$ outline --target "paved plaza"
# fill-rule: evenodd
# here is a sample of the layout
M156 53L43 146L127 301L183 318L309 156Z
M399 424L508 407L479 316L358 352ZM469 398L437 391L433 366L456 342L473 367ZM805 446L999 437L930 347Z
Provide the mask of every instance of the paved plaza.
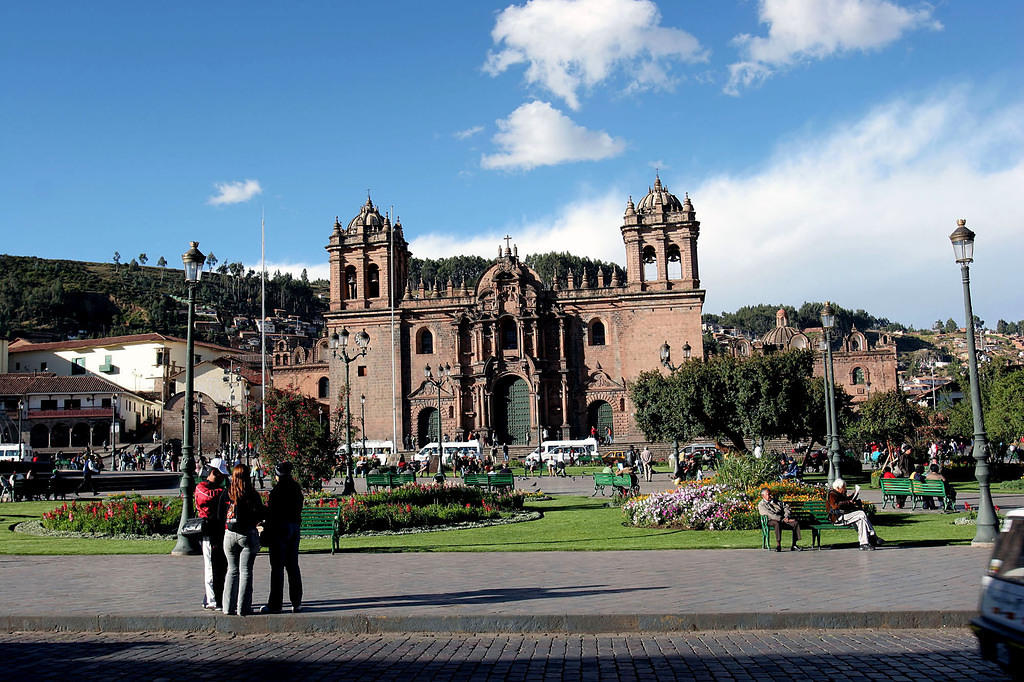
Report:
M200 633L0 633L5 675L8 679L91 679L170 680L183 679L250 680L255 679L472 680L510 682L540 680L824 680L1005 680L998 669L978 658L973 635L963 629L936 630L807 630L686 633L682 634L572 635L490 634L456 635L280 635L240 636Z

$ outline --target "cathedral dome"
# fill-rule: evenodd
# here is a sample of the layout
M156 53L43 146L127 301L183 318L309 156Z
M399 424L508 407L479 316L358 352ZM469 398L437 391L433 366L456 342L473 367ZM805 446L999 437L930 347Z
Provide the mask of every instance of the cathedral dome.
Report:
M360 227L365 228L378 229L384 224L384 220L377 208L373 204L369 196L366 202L361 208L359 214L354 217L348 224L348 230L352 230Z
M809 340L803 333L788 324L788 316L785 310L780 308L776 315L776 327L765 334L761 341L765 347L772 346L778 349L789 349L796 348L805 349L809 347Z
M683 206L679 199L668 191L661 183L660 178L657 175L653 188L649 190L648 194L639 202L636 208L638 213L645 213L659 210L667 212L683 211Z

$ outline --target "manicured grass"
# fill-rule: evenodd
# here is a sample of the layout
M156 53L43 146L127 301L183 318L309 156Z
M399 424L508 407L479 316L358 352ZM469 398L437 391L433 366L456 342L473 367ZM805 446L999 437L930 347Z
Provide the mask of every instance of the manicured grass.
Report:
M604 507L606 501L584 497L560 496L550 501L527 502L527 508L541 510L545 517L536 521L484 528L401 535L342 538L341 551L422 552L453 551L469 552L569 550L573 551L679 549L759 548L761 543L760 531L692 531L623 527L621 509ZM11 529L16 523L39 516L56 505L52 502L26 502L0 505L0 554L128 554L169 553L174 543L169 541L131 541L37 537L13 533ZM940 544L969 542L975 534L974 526L954 526L951 521L958 515L919 511L915 513L880 512L876 520L879 535L891 543ZM856 545L855 532L843 530L823 532L823 545ZM301 544L303 551L330 551L330 539L304 539ZM810 545L810 535L807 531L803 544Z

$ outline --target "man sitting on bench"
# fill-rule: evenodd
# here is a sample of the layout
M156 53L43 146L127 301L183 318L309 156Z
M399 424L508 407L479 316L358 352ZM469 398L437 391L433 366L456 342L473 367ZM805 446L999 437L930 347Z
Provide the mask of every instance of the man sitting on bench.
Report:
M775 530L776 545L775 552L781 552L781 540L783 525L792 529L792 536L791 551L803 551L797 544L800 538L799 523L791 517L791 510L789 506L773 498L768 488L762 488L760 492L761 499L758 503L758 512L763 516L767 517L769 523Z
M861 508L861 501L847 494L845 481L838 477L833 483L826 500L826 508L830 521L836 525L854 525L857 530L860 550L873 550L883 542L876 534L872 524L866 513Z

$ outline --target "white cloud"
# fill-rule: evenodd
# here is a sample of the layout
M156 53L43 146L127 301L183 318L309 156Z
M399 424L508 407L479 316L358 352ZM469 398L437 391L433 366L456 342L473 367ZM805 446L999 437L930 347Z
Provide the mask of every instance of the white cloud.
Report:
M518 64L528 64L525 76L528 83L540 85L562 99L574 110L579 108L578 91L582 88L591 88L621 70L628 76L630 88L668 88L673 84L668 70L672 61L696 62L706 60L707 54L695 37L680 29L663 27L657 6L648 0L530 0L521 6L511 5L500 12L491 35L496 47L489 54L483 69L493 77Z
M517 223L494 226L469 239L449 233L431 233L412 239L410 249L418 257L436 257L450 256L456 253L494 257L505 233L512 236L521 256L552 251L568 251L574 254L622 263L624 251L617 227L622 221L626 193L619 189L612 189L602 195L581 198L569 204L553 215L541 216Z
M927 99L893 101L824 132L779 141L778 151L759 168L719 174L697 182L666 181L676 195L688 189L702 224L699 248L701 281L708 293L705 311L716 312L750 304L832 299L847 308L859 308L909 324L928 327L934 319L963 318L960 278L948 239L957 218L964 217L979 236L972 278L975 310L985 320L1024 318L1024 290L1013 283L1024 247L1024 207L1018 199L1024 178L1024 99L991 111L979 111L975 103L988 98L953 87ZM579 198L553 215L536 216L517 224L498 225L469 240L455 234L430 234L414 238L411 250L418 256L438 257L467 252L492 258L505 232L514 236L521 254L561 250L624 264L624 249L619 229L629 188L615 187L600 195Z
M247 180L233 182L213 183L217 193L208 199L207 203L214 206L241 203L245 202L262 193L262 189L258 180L246 179Z
M888 0L760 0L759 21L769 26L768 35L764 37L740 34L733 41L740 47L741 61L730 65L730 79L724 90L730 94L738 94L739 88L764 80L778 69L800 61L825 58L834 54L879 49L897 40L906 32L919 28L941 29L941 24L932 18L932 9L929 5L911 11Z
M961 216L979 233L975 279L975 307L983 318L1024 318L1024 295L1007 274L1016 271L1015 261L1024 248L1024 209L1018 199L1024 179L1024 100L987 113L972 109L968 92L954 89L920 101L895 100L821 135L785 141L765 167L746 173L727 173L706 179L690 191L702 224L700 254L702 285L708 289L708 311L731 310L746 303L827 300L924 327L939 317L962 319L959 276L947 237Z
M453 135L457 140L465 140L483 131L485 127L478 125L466 129L455 132Z
M498 131L492 139L501 152L481 157L481 166L487 169L529 169L539 166L586 160L598 160L619 155L625 148L625 142L602 131L592 131L578 125L547 102L533 101L520 106L506 118L497 121Z

